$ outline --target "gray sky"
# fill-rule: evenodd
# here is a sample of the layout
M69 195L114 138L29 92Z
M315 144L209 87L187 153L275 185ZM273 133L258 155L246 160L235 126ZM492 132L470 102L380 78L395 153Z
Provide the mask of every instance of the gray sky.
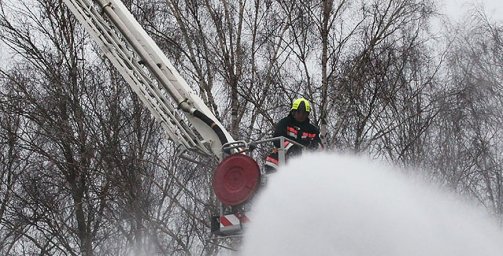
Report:
M489 18L501 21L503 21L503 0L442 0L445 2L439 3L439 7L443 9L441 10L453 18L458 19L462 18L466 11L466 10L470 9L475 6L479 7L483 6Z
M7 56L8 53L7 52L5 48L7 47L2 43L4 42L0 42L0 68L2 68L6 66Z

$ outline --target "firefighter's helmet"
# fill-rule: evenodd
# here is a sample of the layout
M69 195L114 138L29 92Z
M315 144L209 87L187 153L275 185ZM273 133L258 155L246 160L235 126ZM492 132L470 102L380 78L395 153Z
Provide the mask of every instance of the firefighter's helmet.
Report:
M311 107L309 101L304 98L299 98L293 101L291 110L299 110L304 111L309 113L311 111Z

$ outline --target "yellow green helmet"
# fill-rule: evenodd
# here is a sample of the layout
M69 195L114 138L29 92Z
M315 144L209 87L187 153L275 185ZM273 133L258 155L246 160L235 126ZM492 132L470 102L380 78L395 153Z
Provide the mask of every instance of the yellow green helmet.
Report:
M311 111L311 107L309 101L304 98L299 98L293 101L291 110L302 110L306 112L310 112Z

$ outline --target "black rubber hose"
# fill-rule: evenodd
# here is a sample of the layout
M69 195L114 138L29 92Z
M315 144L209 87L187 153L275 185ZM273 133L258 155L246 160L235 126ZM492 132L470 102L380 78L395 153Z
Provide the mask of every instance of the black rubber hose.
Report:
M198 110L195 110L193 114L193 115L201 120L213 129L217 135L219 139L221 144L223 145L228 142L227 137L226 137L224 132L223 131L214 121L204 114Z

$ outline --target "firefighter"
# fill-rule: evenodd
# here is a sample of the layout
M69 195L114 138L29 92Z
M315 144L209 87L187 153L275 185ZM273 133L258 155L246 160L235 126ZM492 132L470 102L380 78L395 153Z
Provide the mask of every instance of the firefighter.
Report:
M321 140L319 134L319 130L317 127L310 123L309 114L311 111L311 105L309 101L304 98L299 98L294 100L289 114L278 122L275 128L273 137L283 136L304 146L301 147L285 140L284 147L286 150L286 159L301 154L303 148L314 150L322 147ZM273 152L266 158L265 165L265 171L267 175L276 171L279 163L278 150L280 147L280 141L275 139Z

